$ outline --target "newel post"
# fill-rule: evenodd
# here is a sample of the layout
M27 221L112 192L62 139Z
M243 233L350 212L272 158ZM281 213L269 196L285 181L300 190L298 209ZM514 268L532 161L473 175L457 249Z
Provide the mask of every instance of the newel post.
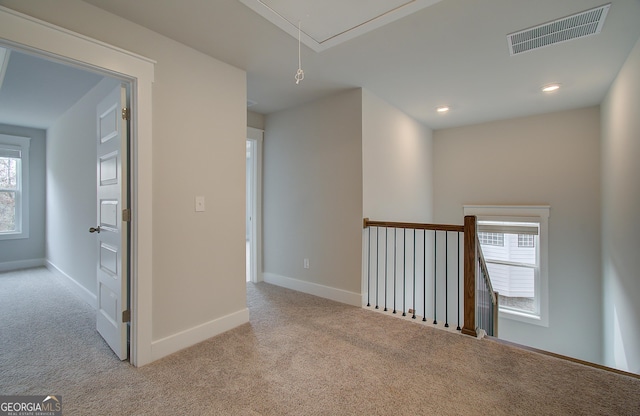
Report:
M465 216L464 221L464 285L463 289L464 313L464 323L461 332L466 335L477 336L476 327L476 286L477 250L476 243L477 239L476 216Z

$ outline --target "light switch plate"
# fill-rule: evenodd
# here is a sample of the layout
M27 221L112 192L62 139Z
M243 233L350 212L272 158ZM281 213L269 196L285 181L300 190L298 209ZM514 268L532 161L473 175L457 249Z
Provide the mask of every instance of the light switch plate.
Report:
M204 212L205 210L205 197L203 196L196 196L195 199L195 211L198 212Z

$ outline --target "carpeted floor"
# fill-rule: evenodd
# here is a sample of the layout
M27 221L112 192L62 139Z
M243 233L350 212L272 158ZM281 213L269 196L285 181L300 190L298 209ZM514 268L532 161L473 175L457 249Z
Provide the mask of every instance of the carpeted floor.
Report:
M640 415L640 380L592 368L489 341L453 334L263 283L247 285L251 322L221 335L139 369L117 360L95 330L95 311L77 299L44 269L0 274L0 394L62 395L64 415L384 415L395 414L440 415Z

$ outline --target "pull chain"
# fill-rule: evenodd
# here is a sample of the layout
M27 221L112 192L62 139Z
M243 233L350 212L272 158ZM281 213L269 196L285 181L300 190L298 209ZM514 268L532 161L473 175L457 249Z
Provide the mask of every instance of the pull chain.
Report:
M301 25L299 20L298 29L298 58L299 64L298 69L295 76L296 84L297 86L304 78L304 71L302 70L301 63Z

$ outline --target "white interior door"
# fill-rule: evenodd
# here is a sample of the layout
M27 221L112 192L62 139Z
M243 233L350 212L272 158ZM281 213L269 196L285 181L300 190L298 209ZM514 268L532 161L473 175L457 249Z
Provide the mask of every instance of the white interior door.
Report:
M97 216L98 226L89 230L96 235L98 241L97 284L97 330L121 360L128 359L128 219L128 192L127 169L128 123L124 116L123 108L127 108L126 99L126 87L123 85L116 88L97 106L98 149L97 154Z

